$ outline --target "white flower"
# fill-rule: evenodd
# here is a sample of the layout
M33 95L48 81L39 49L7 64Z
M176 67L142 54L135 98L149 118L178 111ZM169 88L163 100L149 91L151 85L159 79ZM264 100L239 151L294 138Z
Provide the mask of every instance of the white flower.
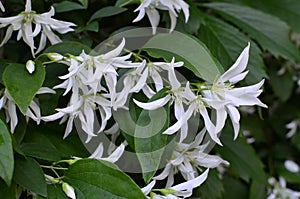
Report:
M104 158L102 157L103 155L104 150L103 143L101 142L91 156L89 156L89 158L93 158L101 160L105 160L113 163L117 162L122 155L125 149L125 144L122 143L119 147L116 148L114 152L111 153L108 157Z
M270 178L268 181L271 186L272 186L272 189L269 189L269 194L267 198L268 199L286 198L289 199L299 199L300 197L300 192L292 190L286 187L286 182L284 178L283 177L279 177L279 182L274 178Z
M201 145L204 136L206 131L205 127L201 132L199 132L195 139L192 143L188 144L182 143L176 143L176 147L173 152L171 160L169 160L161 174L160 174L152 179L158 180L162 180L168 177L166 187L172 186L174 182L174 175L178 170L185 180L190 180L195 178L199 175L198 172L202 167L209 168L215 168L222 164L229 165L229 163L218 156L214 155L210 155L204 152L209 145L209 142Z
M289 171L293 173L295 173L299 172L299 168L298 164L291 160L286 160L284 163L285 168Z
M53 121L62 118L61 123L67 121L67 126L65 132L64 138L67 137L73 128L73 123L74 119L79 118L82 129L87 135L86 143L93 137L104 130L108 121L112 115L112 109L123 108L129 93L118 93L116 89L118 72L117 74L117 68L130 68L142 67L145 63L133 63L127 59L129 59L131 55L119 56L121 53L125 45L125 40L123 39L119 46L107 53L95 56L87 55L84 51L78 56L69 55L69 57L64 57L56 53L47 55L52 60L69 66L68 71L70 72L58 78L65 80L60 84L55 86L54 89L60 88L65 89L64 96L71 91L71 95L68 107L56 109L58 112L52 115L43 117L43 121ZM94 127L95 119L97 122L97 112L99 113L101 121L100 129L95 130Z
M51 7L50 11L42 14L37 14L31 10L31 0L27 0L26 3L25 10L18 15L13 17L0 18L0 28L6 27L8 26L5 37L0 45L1 48L4 44L8 41L12 35L13 31L18 31L17 40L18 40L22 37L25 43L31 48L31 52L33 56L41 51L45 48L47 39L48 38L51 44L55 44L61 42L61 39L51 30L54 30L62 34L72 31L75 31L69 26L75 26L75 24L68 22L60 21L52 18L55 12L53 7ZM41 34L39 46L36 52L34 52L35 48L34 39L40 32Z
M7 89L5 89L2 94L2 96L0 100L0 109L4 108L6 115L6 123L10 122L10 129L13 134L17 125L18 121L16 106L16 105L13 99L9 93ZM26 117L32 119L38 123L36 124L39 124L41 120L41 112L36 98L30 104L26 113ZM45 87L41 87L37 93L37 94L50 93L56 93L53 90Z
M175 28L177 21L178 14L177 13L181 11L182 9L185 16L185 22L187 22L189 18L189 5L182 0L143 0L141 4L134 12L140 11L137 17L135 18L133 22L136 22L140 21L147 13L147 15L149 19L153 30L153 34L157 33L156 32L156 29L159 23L160 17L159 13L156 9L164 10L168 11L171 19L171 25L170 32L172 32Z
M67 183L65 182L63 182L62 185L62 189L67 196L72 199L76 199L75 191L74 188Z
M230 117L234 128L234 139L238 136L240 125L239 126L240 115L237 107L242 106L251 106L256 105L267 108L267 106L261 102L258 98L262 91L260 89L264 82L264 80L254 85L238 88L234 88L234 84L244 79L248 72L248 71L243 72L246 68L248 62L250 43L246 48L245 48L236 61L230 68L215 81L211 87L207 86L203 87L204 91L204 99L206 103L216 110L216 115L217 119L216 124L216 132L220 132L224 126L228 113Z
M141 189L143 193L148 197L146 198L151 199L147 196L150 193L152 199L173 199L186 198L191 196L194 188L198 187L206 180L208 175L209 169L207 169L207 170L197 177L187 181L171 187L167 187L166 189L155 189L156 192L161 192L161 194L151 192L156 182L156 180L154 180L145 187Z
M184 105L186 102L186 97L185 88L181 87L181 83L178 80L175 73L174 67L179 67L184 63L180 62L174 63L175 58L173 58L170 64L165 64L165 66L162 64L159 66L164 68L168 71L168 80L170 85L170 89L165 97L159 99L151 102L146 103L140 102L134 99L133 100L138 106L144 109L149 110L154 110L162 107L168 103L168 101L170 105L174 104L174 108L175 118L179 121L174 124L174 125L170 127L165 131L162 133L168 134L172 134L176 132L177 130L181 129L181 141L186 137L187 133L187 121L191 116L193 111L191 110L184 112ZM157 77L158 80L153 79L157 85L158 89L160 89L162 82L158 79L162 79L161 78L158 74Z
M2 12L5 12L5 8L0 0L0 8Z

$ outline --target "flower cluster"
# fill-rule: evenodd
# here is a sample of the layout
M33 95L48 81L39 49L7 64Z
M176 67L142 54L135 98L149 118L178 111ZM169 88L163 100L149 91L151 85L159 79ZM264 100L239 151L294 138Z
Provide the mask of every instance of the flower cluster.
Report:
M254 85L239 88L235 88L234 84L244 79L248 71L244 72L248 62L250 44L243 51L234 64L211 85L208 84L200 88L196 93L192 91L189 81L184 88L177 79L173 70L169 70L169 79L171 86L171 88L168 95L158 100L148 103L142 103L135 100L135 103L142 108L148 110L153 110L163 106L169 102L171 103L175 101L175 105L174 112L177 122L162 133L167 134L172 134L181 129L181 136L180 141L183 141L186 137L188 130L187 123L193 113L198 113L204 118L205 127L213 141L221 145L218 135L224 126L228 115L230 116L234 129L234 138L237 138L239 131L239 125L240 115L237 107L242 106L250 106L257 105L263 107L268 107L257 98L263 90L260 89L263 84L264 80ZM216 112L216 121L214 125L209 115L207 108L209 108ZM184 105L189 107L184 111Z
M127 60L130 58L131 54L119 57L125 44L125 40L123 39L120 45L115 49L103 55L93 56L87 54L83 52L78 56L70 55L68 58L58 54L47 54L54 61L64 64L68 66L69 73L59 78L65 80L60 84L54 87L55 90L60 88L65 90L63 96L71 92L70 100L67 107L57 109L58 112L52 115L43 117L43 121L53 121L62 118L61 122L67 121L67 126L64 137L67 137L73 128L73 123L74 119L79 118L82 129L87 135L87 143L93 137L104 130L108 121L112 115L112 109L116 110L119 108L123 107L126 102L126 96L124 96L124 92L116 92L117 78L118 74L116 69L120 68L134 68L143 66L145 62L139 63L133 63ZM101 119L101 124L100 129L94 130L94 122L96 118L96 111L98 111Z
M75 31L69 26L75 26L75 24L68 22L60 21L52 18L55 13L53 6L50 11L42 14L36 14L36 12L31 9L31 0L26 0L25 11L21 12L19 15L11 17L4 18L0 18L0 28L7 27L6 34L3 40L0 45L1 48L9 40L12 35L13 31L18 31L17 40L23 39L23 40L30 48L33 56L41 51L45 48L46 44L48 38L52 45L61 42L61 39L51 30L54 30L62 34L72 31ZM41 33L39 45L38 49L34 52L36 48L34 42L34 38ZM0 4L2 10L3 5Z
M114 122L112 118L113 112L119 109L128 109L127 104L131 94L138 93L148 98L146 103L133 99L136 105L146 110L154 110L167 106L171 107L172 124L165 129L162 134L171 135L178 132L179 137L176 141L172 154L161 173L152 178L152 182L142 190L147 197L156 198L179 198L191 196L194 188L201 185L206 179L210 169L230 164L217 155L208 155L208 148L215 143L223 145L219 137L229 114L234 130L234 140L238 136L240 129L240 119L239 106L253 106L268 107L257 98L261 95L264 79L256 84L238 88L237 83L244 79L248 73L246 69L249 57L250 44L244 49L234 64L224 73L217 77L213 83L199 82L179 81L176 72L177 68L184 66L183 61L176 62L174 57L168 62L153 62L144 60L139 54L133 54L139 62L132 62L132 53L124 55L125 39L123 39L118 46L104 54L91 55L84 51L79 55L48 53L42 54L47 56L51 61L43 64L54 63L59 63L68 67L68 73L58 77L63 81L51 89L42 87L36 94L53 93L59 89L63 90L63 96L69 96L67 106L57 108L52 115L42 116L37 98L31 102L26 114L27 119L30 118L38 124L42 121L47 122L58 120L62 123L67 122L64 137L65 138L72 132L75 121L79 121L87 142L101 133L111 134L112 143L117 139L118 124L114 123L110 129L107 128ZM4 45L10 38L14 31L18 31L17 40L23 39L30 48L33 56L40 52L45 48L48 38L51 44L60 43L60 39L53 31L63 34L72 31L73 23L53 19L54 13L53 6L48 13L38 14L31 10L31 0L27 0L25 10L15 17L0 18L0 28L7 27L6 34L0 46ZM140 12L134 22L140 21L147 14L155 34L160 19L159 10L168 10L171 20L171 32L175 28L179 11L183 11L186 23L189 18L189 5L182 0L144 0L134 12ZM1 91L0 108L5 110L7 121L13 134L18 122L16 104L6 88ZM117 147L113 146L108 151L108 157L103 157L104 147L102 141L89 157L108 161L115 163L122 155L127 144L126 140ZM204 128L197 133L192 142L186 143L190 132L189 122L192 117L198 117L204 120ZM74 189L67 182L62 183L63 191L71 198L76 198ZM26 68L30 74L35 72L35 62L29 59L26 64ZM157 181L166 180L165 189L153 189ZM175 179L178 173L187 181L174 186ZM164 92L162 97L155 100L150 99L159 92ZM37 51L34 43L36 38L40 33L39 46ZM4 12L4 7L0 1L0 9ZM207 134L211 140L203 139ZM80 158L74 157L72 162ZM94 125L100 123L99 128ZM286 186L280 182L281 187ZM293 166L289 161L288 166ZM274 186L278 184L272 181Z
M171 1L167 0L144 0L140 5L135 11L135 12L139 11L139 15L135 18L133 22L137 22L139 21L147 14L153 30L153 34L155 34L158 25L160 20L160 16L158 11L157 10L157 9L161 10L165 10L168 11L171 19L171 23L170 32L171 32L175 29L177 21L178 14L177 13L181 11L182 9L185 16L185 22L187 22L189 18L189 5L182 0L175 0Z

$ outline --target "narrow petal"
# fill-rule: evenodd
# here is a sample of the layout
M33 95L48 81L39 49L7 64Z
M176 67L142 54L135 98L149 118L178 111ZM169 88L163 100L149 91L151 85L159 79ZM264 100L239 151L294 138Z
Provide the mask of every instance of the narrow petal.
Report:
M164 97L154 101L145 103L137 101L138 100L133 99L134 103L138 106L144 109L149 110L154 110L158 108L160 108L167 104L170 101L171 97L172 96L168 95Z
M152 33L155 34L156 32L156 30L160 20L160 16L158 11L154 8L146 8L146 13L149 19L150 23L152 27Z
M101 159L103 155L104 149L103 144L101 141L100 143L93 153L88 157L90 158Z
M206 108L204 108L200 110L200 114L201 114L204 120L205 126L205 127L207 130L209 134L213 141L214 141L221 146L222 146L222 142L221 144L220 140L217 135L216 128L213 124L210 119L207 111Z
M118 161L122 155L125 149L125 145L123 143L118 147L117 147L115 151L108 157L106 158L102 158L102 160L104 160L114 163Z
M145 187L141 189L144 194L144 195L148 195L151 191L154 186L155 186L156 180L154 180L151 182Z
M234 138L235 140L238 136L240 127L239 123L240 117L239 111L234 106L228 105L227 107L229 116L230 116L234 130Z
M102 56L103 59L109 59L115 57L116 57L121 54L122 51L125 45L125 39L124 37L118 47L111 51L107 53Z
M248 43L247 47L244 49L236 61L224 74L219 77L219 81L221 82L225 82L228 81L238 75L244 71L246 67L248 62L249 54L250 43Z
M208 175L209 169L208 169L205 171L199 176L193 179L183 183L179 184L175 186L171 187L170 188L180 192L180 191L189 190L199 186L206 180Z
M182 125L186 123L190 117L191 117L194 110L194 107L190 106L189 107L188 109L177 122L163 132L163 134L169 134L167 135L173 134L179 130L182 126Z
M7 41L11 38L13 30L13 26L9 26L6 31L5 37L3 39L0 45L1 48L6 42L7 44Z

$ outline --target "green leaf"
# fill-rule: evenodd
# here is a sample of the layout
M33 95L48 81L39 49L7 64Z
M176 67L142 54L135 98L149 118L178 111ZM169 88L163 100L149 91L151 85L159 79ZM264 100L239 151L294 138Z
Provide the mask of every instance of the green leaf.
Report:
M76 194L81 193L84 198L92 199L107 198L121 199L129 198L127 199L137 198L141 199L146 198L139 188L130 177L118 169L114 164L104 161L97 160L93 159L82 159L77 161L69 167L68 171L66 172L63 180L76 189Z
M221 180L218 176L218 173L215 168L212 171L211 169L206 180L202 185L194 190L194 192L193 197L197 197L201 196L204 198L214 199L218 199L221 198L223 191L224 193L224 188Z
M17 64L15 63L7 65L4 71L3 76L3 81L9 93L23 114L25 115L29 106L37 92L42 85L45 78L45 67L39 62L35 62L35 70L31 75L26 69L25 64Z
M87 24L87 25L84 29L88 31L98 32L99 30L99 23L97 21L93 21L93 22Z
M13 147L12 142L11 135L7 128L5 124L1 119L0 121L0 176L5 182L8 186L10 186L13 174L14 168L14 164Z
M4 60L0 60L0 77L2 77L4 71L6 67L9 63L12 63L10 61ZM3 84L3 82L2 78L0 78L0 83Z
M176 61L183 61L185 65L184 66L189 69L197 76L211 83L215 80L218 75L224 71L220 66L218 66L205 45L197 39L184 34L179 32L174 32L171 34L158 34L153 37L143 46L143 50L156 57L162 57L166 60L170 61L170 56L176 56Z
M86 8L81 5L77 3L68 1L61 1L63 2L53 4L54 7L56 12L58 13L71 11L76 10L84 9Z
M249 199L263 199L267 198L267 192L266 185L255 181L252 181L250 189L250 195Z
M62 128L54 129L56 128L49 127L49 125L42 125L38 126L29 126L27 130L28 133L26 135L23 142L20 147L24 153L28 156L50 161L57 161L63 159L71 158L71 156L85 157L90 155L89 153L83 145L77 135L78 134L73 134L69 135L66 139L63 139L63 134L65 126L62 126Z
M274 93L280 100L284 102L288 100L292 94L294 85L293 74L292 74L288 71L287 71L282 75L278 75L276 69L272 68L270 70L269 68L270 75L270 79L269 81Z
M261 10L265 12L267 12L273 15L278 17L289 24L291 28L300 33L300 26L299 22L300 14L299 9L300 11L300 2L297 0L285 0L283 4L281 0L262 0L258 1L255 1L255 3L252 2L251 5L252 6Z
M248 187L242 182L241 181L229 176L225 176L222 180L224 187L225 192L221 198L224 199L235 199L248 198L249 194L248 191Z
M47 187L45 179L44 174L40 166L34 159L30 158L25 158L21 157L15 159L15 163L14 180L16 183L21 185L30 191L37 194L41 195L45 197L47 196Z
M62 190L61 185L59 184L49 184L51 185L47 185L47 191L48 199L67 199L67 197Z
M299 52L295 45L291 41L289 37L289 27L287 24L275 17L252 8L244 6L240 6L232 4L226 3L210 3L204 5L207 7L213 9L240 28L246 32L259 43L262 48L267 50L276 56L282 56L283 58L290 59L296 61L300 60L299 56Z
M227 69L233 64L239 55L246 46L250 39L247 37L234 27L214 17L207 15L205 15L204 21L199 32L199 36L201 40L205 43L215 57L217 57L221 64ZM250 70L245 80L249 84L256 83L267 76L264 69L265 67L261 56L261 52L257 45L253 42L251 42L250 53L250 57L247 69Z
M90 0L77 0L85 7L83 8L88 8L88 1Z
M162 156L166 148L168 136L161 133L168 128L170 121L169 105L168 104L163 108L158 109L151 111L143 110L138 118L134 136L135 151L136 153L142 169L144 181L148 184L152 178L155 174L161 162ZM166 89L162 89L148 101L153 101L162 97L166 95ZM166 162L163 160L164 164Z
M128 8L124 8L112 6L110 6L102 8L93 14L89 20L90 21L91 21L102 18L107 17L113 16L121 13L126 11L127 9Z
M62 42L51 46L47 48L44 52L45 53L58 53L63 55L68 53L74 55L79 55L84 49L85 53L89 53L91 50L91 48L79 42L69 41L65 41L67 42Z
M17 187L15 183L13 183L9 186L8 187L6 183L5 185L5 182L0 179L0 193L1 199L15 199L16 197L16 191Z
M257 182L266 183L266 176L263 169L263 164L255 152L251 145L248 144L245 139L240 137L236 140L232 140L232 136L227 132L222 132L221 139L225 147L217 147L217 149L223 159L227 160L230 164L229 169L232 173L248 182L251 179L256 180Z

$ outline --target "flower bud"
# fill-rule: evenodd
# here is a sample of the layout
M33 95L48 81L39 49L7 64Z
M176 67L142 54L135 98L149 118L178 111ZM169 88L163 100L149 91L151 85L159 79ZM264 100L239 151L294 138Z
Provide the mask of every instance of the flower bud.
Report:
M65 182L62 183L62 188L64 192L68 197L72 199L76 199L76 197L75 193L74 188L67 183Z
M48 58L52 61L58 61L63 59L65 57L57 53L47 53Z
M32 74L34 72L35 68L35 62L31 60L28 60L26 64L26 68L29 73Z

